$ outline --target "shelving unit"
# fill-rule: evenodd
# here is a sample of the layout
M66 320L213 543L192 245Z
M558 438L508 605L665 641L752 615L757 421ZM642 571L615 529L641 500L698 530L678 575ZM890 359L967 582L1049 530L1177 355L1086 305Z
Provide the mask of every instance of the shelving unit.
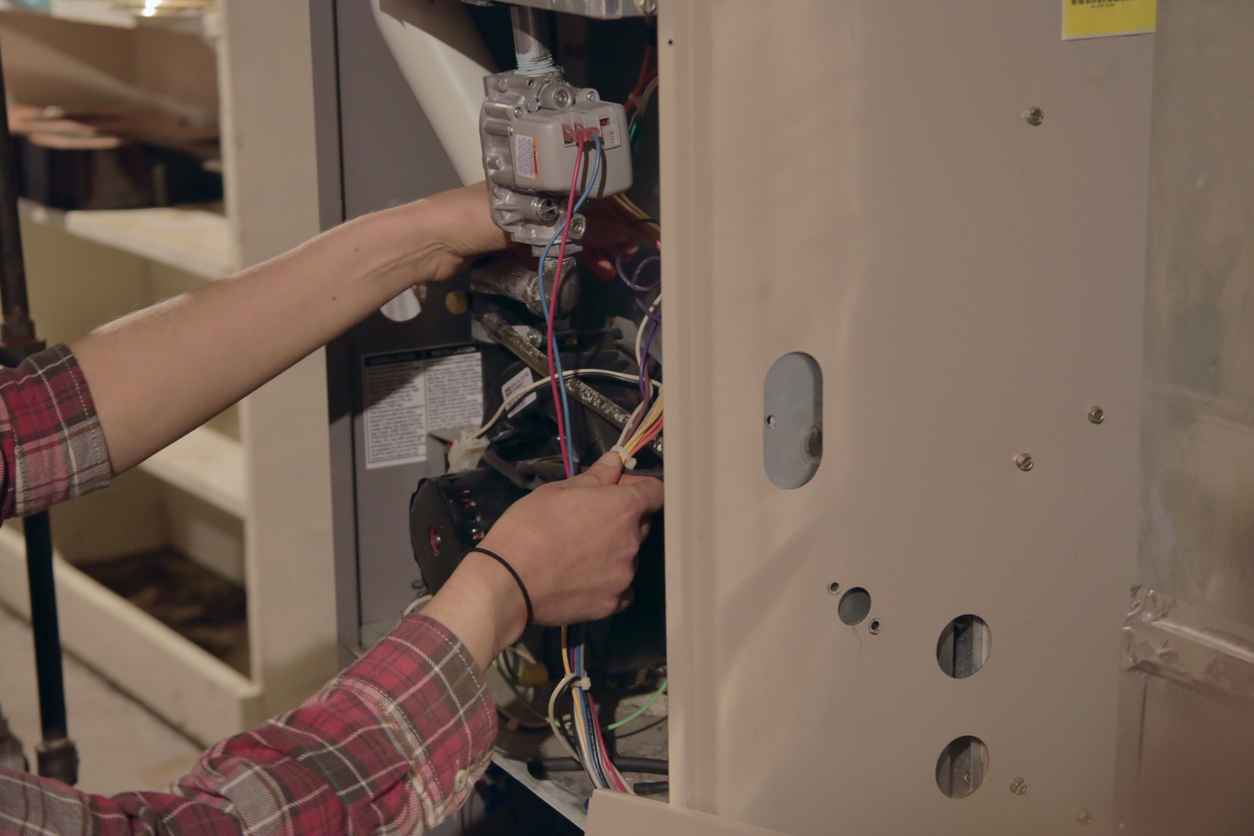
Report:
M255 392L233 409L150 458L108 491L53 511L53 525L63 638L67 648L197 740L208 743L291 707L319 687L337 666L331 543L325 373L321 351ZM196 18L145 18L117 9L105 0L52 0L46 11L19 10L12 0L0 0L0 34L10 95L33 104L91 103L99 99L129 108L147 106L194 118L214 117L220 128L226 197L222 205L107 211L58 211L24 200L21 207L34 318L45 340L65 342L130 311L227 276L299 243L319 232L307 8L240 0L221 0L218 12ZM246 588L248 604L248 661L241 671L219 660L76 569L95 560L170 547ZM21 528L12 522L0 529L0 605L24 614L28 604ZM272 66L275 54L285 55L281 71Z
M244 452L240 442L208 427L201 427L151 457L140 465L140 469L186 491L219 509L242 519L248 511Z
M166 16L146 16L116 7L106 0L50 0L46 9L31 6L12 0L0 0L0 11L20 11L26 13L46 14L55 18L68 21L128 29L134 29L143 26L158 27L189 34L194 34L209 38L216 37L220 29L220 20L216 13L172 17Z
M56 226L77 237L130 253L211 280L230 275L238 269L239 260L232 241L230 224L221 207L203 207L187 206L124 210L62 211L24 200L20 204L22 213L33 222Z

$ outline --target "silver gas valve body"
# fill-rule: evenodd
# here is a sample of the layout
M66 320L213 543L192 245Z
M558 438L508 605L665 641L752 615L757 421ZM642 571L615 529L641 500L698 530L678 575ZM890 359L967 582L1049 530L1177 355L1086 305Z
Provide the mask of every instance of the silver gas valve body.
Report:
M599 169L591 194L595 197L605 197L628 190L632 183L632 166L627 121L623 105L601 101L596 89L575 87L566 82L560 69L537 76L514 71L485 77L485 100L480 113L480 135L493 221L516 242L531 245L537 254L565 224L565 199L571 188L572 175L583 137L599 137L600 167L592 165L593 149L588 149L577 186L578 190L587 186L586 176L591 169ZM577 242L586 227L582 217L572 218L570 239Z

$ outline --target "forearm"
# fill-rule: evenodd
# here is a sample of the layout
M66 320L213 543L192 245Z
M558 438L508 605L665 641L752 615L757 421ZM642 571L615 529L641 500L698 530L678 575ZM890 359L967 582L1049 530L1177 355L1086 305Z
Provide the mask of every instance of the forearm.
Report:
M476 553L466 555L458 568L423 611L424 615L440 623L460 639L470 652L479 670L484 670L501 651L517 639L526 625L526 608L518 587L506 570L490 559ZM507 545L494 544L495 548L509 553Z
M453 192L347 223L285 254L230 278L123 318L71 345L90 385L107 441L115 472L124 471L219 412L338 335L410 285L449 277L460 266L461 258L449 245L458 228L482 228L481 220L466 213L486 212L486 198L480 204L462 192Z

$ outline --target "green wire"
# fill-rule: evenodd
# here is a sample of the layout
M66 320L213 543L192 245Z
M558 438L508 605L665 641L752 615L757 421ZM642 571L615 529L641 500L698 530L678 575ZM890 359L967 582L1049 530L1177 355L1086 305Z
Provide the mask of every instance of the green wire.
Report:
M653 707L665 692L667 688L667 680L663 679L657 690L642 704L634 711L626 717L606 726L606 730L613 731L626 725L637 719Z

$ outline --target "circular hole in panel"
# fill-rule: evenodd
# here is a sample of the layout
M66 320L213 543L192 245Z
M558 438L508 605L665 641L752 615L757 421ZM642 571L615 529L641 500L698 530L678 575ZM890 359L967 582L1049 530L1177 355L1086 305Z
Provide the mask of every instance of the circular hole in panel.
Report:
M768 427L775 427L777 423L777 418L773 415L768 415L766 418L766 423Z
M936 649L938 663L943 672L952 678L963 679L978 673L986 663L991 649L991 632L986 622L979 615L965 614L950 621L941 632Z
M841 586L839 582L831 582L828 587L829 593L835 595L840 591Z
M871 595L865 588L855 587L844 593L838 604L838 616L843 623L851 626L859 624L867 617L871 609Z
M989 759L988 747L978 737L967 735L955 739L943 749L937 761L935 778L938 787L945 796L955 799L966 798L975 792L982 784L988 769Z
M871 620L868 629L872 635L879 635L881 628L881 621L877 618Z

